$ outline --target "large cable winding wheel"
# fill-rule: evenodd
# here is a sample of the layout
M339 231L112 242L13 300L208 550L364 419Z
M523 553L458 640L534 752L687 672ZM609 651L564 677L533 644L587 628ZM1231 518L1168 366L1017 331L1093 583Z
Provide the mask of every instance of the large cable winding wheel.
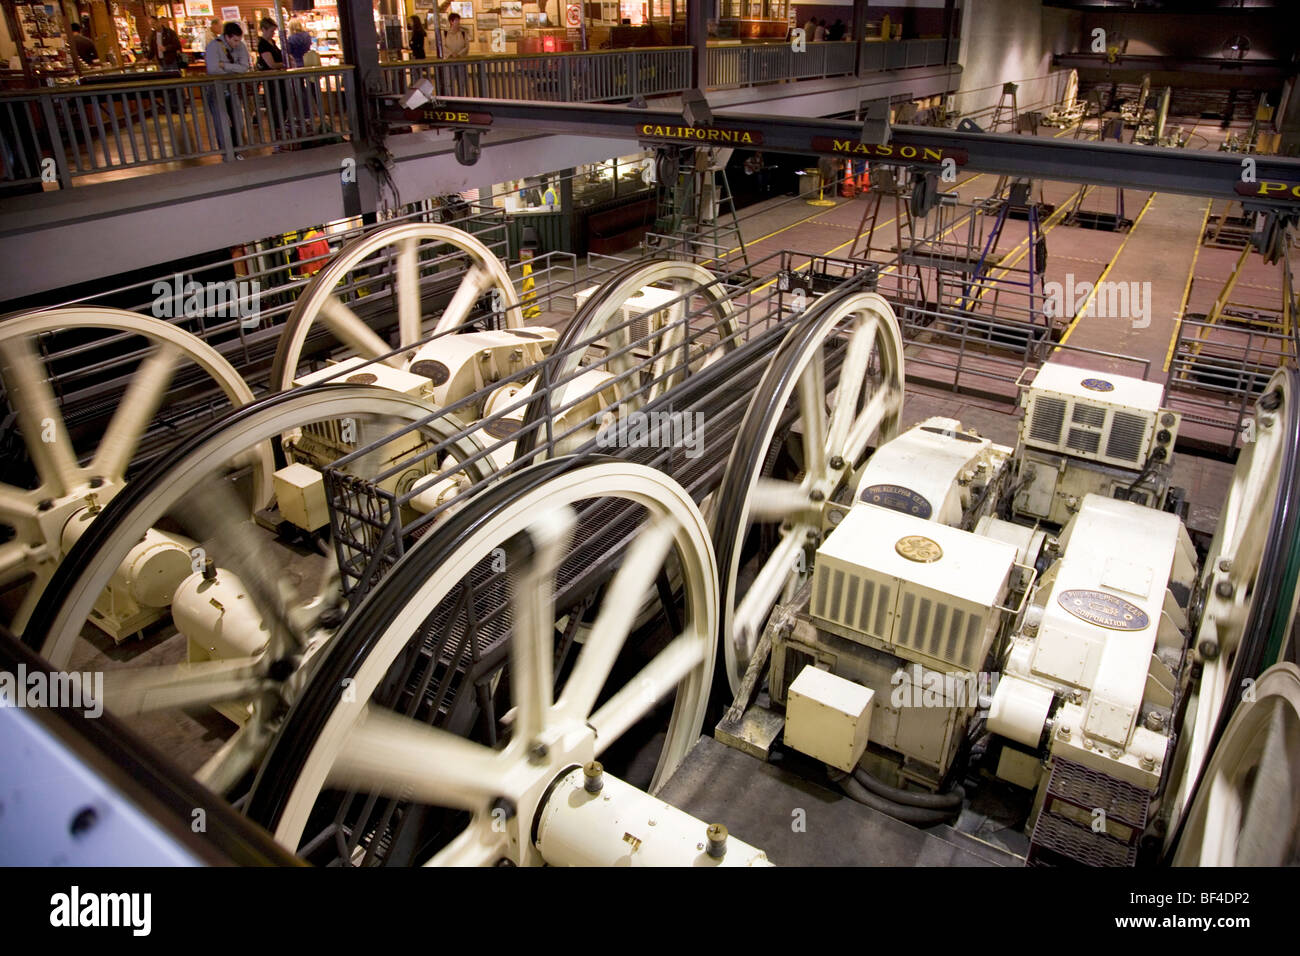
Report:
M430 335L453 330L464 324L481 296L490 293L497 297L506 328L523 327L521 304L504 264L480 241L468 233L448 225L426 222L411 222L382 227L346 243L300 294L281 334L271 374L271 386L279 391L292 388L309 335L318 321L358 355L371 360L394 350L357 312L373 305L367 299L378 299L378 307L389 314L396 312L400 347L412 346ZM453 260L470 262L432 330L425 330L423 311L426 287L436 281L436 270ZM394 367L405 368L406 356L401 351L385 360Z
M711 681L717 620L716 566L705 520L684 489L655 470L618 461L559 458L527 468L481 495L407 554L347 622L284 728L253 790L248 814L312 862L366 865L403 861L445 864L543 863L536 827L552 789L569 771L599 757L609 762L625 734L642 742L654 769L650 790L667 779L699 736ZM628 642L638 608L670 559L681 565L682 595L658 641ZM574 657L567 656L556 629L579 614L570 604L583 591L595 596L594 621ZM605 557L621 550L623 558L610 578ZM661 730L667 717L661 746L644 721ZM670 717L657 708L665 698L673 700Z
M1172 861L1177 866L1293 866L1300 862L1300 668L1284 662L1265 671L1233 715L1219 744L1209 761Z
M1290 368L1276 371L1256 405L1252 439L1243 445L1205 564L1201 584L1201 610L1194 648L1202 670L1179 743L1177 787L1172 788L1174 819L1187 807L1210 755L1221 746L1227 723L1249 689L1266 669L1296 652L1291 644L1297 606L1297 578L1300 574L1300 406L1300 374Z
M545 381L561 384L559 398L552 397L550 406L573 407L557 416L551 427L562 450L575 448L598 431L602 422L574 420L588 410L580 398L591 392L608 393L611 403L617 402L620 415L635 412L740 344L738 318L727 290L713 273L696 263L678 260L658 260L633 264L611 275L577 312L558 339L544 373ZM528 406L516 455L529 453L543 429L533 427L547 415L547 404L539 398ZM647 288L665 289L677 299L660 311L646 301L647 314L637 315ZM584 375L577 374L585 367L593 370Z
M231 413L185 444L154 462L88 524L55 573L32 618L26 638L55 669L83 663L95 647L83 638L107 588L135 568L143 569L132 589L152 593L190 645L185 663L160 663L149 645L124 644L125 662L104 661L106 707L122 718L162 719L169 736L182 708L217 707L240 727L197 769L199 779L217 792L226 792L260 762L276 725L300 688L306 664L327 642L342 610L342 595L329 569L335 557L279 551L273 537L252 518L261 501L250 497L241 462L254 450L295 429L350 420L362 441L420 423L420 433L430 442L450 438L458 426L433 417L428 403L371 386L326 385L276 394ZM383 445L353 466L364 474L368 464L380 469L387 463ZM450 451L468 460L477 447L466 441L451 444ZM474 481L488 477L484 469L466 466ZM188 746L184 755L192 762L197 746Z
M736 692L770 613L778 602L792 595L806 568L812 568L805 551L821 540L824 504L844 495L869 450L896 435L904 393L903 340L892 307L877 293L841 292L822 297L786 336L769 365L741 425L740 435L716 496L714 539L720 568L721 632L727 678ZM785 477L773 477L773 464L786 457ZM757 540L757 568L748 567Z
M232 366L210 345L171 323L124 310L82 306L15 316L0 322L0 377L36 474L37 486L31 489L0 482L0 523L13 529L13 538L0 545L0 587L30 575L35 576L9 628L20 634L65 550L65 529L79 512L97 512L124 488L127 470L183 366L193 363L215 382L234 407L253 401L252 391ZM77 331L122 333L118 341L129 357L141 356L130 381L89 461L74 448L39 345L41 337L53 333L76 335ZM251 450L258 492L269 497L272 471L269 445ZM147 347L138 349L141 338Z

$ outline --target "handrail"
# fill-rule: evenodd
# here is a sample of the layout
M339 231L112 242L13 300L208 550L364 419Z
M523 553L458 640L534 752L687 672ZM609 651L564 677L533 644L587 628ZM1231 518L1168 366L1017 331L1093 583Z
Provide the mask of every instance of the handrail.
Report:
M308 67L279 70L251 70L245 73L229 74L195 74L191 76L171 77L154 80L135 80L126 83L85 85L73 84L18 90L0 90L0 99L29 99L62 95L94 95L105 93L144 90L209 83L215 83L283 76L306 77L314 75L329 75L353 72L354 68L351 64L341 64L337 66Z

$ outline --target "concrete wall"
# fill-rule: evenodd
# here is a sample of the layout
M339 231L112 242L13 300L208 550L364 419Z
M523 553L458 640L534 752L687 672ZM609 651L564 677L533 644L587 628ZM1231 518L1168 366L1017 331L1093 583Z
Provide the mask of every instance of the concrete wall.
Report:
M989 110L997 104L1003 82L1020 83L1017 99L1020 110L1036 109L1057 101L1064 79L1063 70L1053 74L1051 60L1053 53L1075 50L1082 16L1076 12L1043 7L1041 0L968 0L961 24L960 62L964 70L955 106L964 115Z

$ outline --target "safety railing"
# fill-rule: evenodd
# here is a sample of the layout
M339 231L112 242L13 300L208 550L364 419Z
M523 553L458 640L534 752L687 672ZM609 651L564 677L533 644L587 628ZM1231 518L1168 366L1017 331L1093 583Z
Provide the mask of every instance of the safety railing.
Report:
M860 71L865 72L939 66L946 65L945 53L948 49L947 40L940 39L918 39L885 42L885 41L863 43ZM954 63L957 43L952 43L952 54Z
M518 56L483 56L449 61L425 60L386 64L382 69L384 92L401 94L418 81L428 79L439 96L526 100L548 102L604 102L677 93L691 87L692 48L668 47L589 52L573 52Z
M849 42L811 42L796 50L789 41L713 47L708 48L708 84L710 88L720 88L755 85L792 79L802 79L852 75L855 69L857 43Z
M247 150L286 148L348 136L352 133L355 95L351 67L252 73L236 76L144 81L125 84L62 87L0 95L0 142L4 142L2 169L7 183L57 182L66 188L77 177L165 163L219 156L231 161Z

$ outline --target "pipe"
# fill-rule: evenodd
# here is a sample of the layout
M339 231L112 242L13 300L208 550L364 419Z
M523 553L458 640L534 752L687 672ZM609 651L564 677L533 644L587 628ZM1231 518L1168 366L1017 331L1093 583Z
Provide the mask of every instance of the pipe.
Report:
M946 793L933 794L906 790L890 786L874 777L862 768L857 768L853 775L856 781L865 788L880 797L894 803L926 809L953 811L959 812L965 797L964 789L958 785Z
M865 788L849 774L838 781L840 785L849 796L856 801L903 822L919 826L928 826L943 823L953 816L952 810L931 810L918 807L898 804L878 796Z

